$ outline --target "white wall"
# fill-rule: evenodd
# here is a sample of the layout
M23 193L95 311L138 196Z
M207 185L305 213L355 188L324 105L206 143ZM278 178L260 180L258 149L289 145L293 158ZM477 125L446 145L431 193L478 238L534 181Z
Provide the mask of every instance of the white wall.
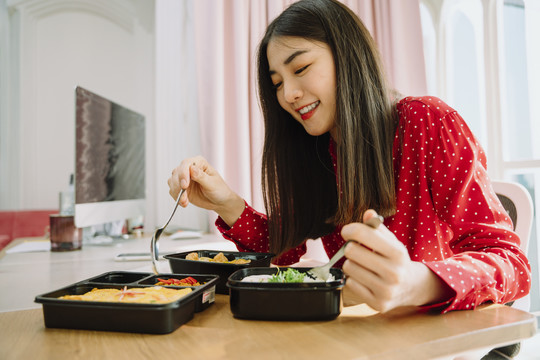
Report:
M154 92L154 2L141 0L21 0L2 2L2 20L9 20L9 26L2 26L2 50L8 49L9 59L1 65L2 75L11 74L1 91L2 107L0 143L8 145L1 152L1 178L11 181L1 183L0 209L58 209L58 193L67 187L70 174L74 172L74 146L75 142L74 123L74 88L79 85L143 114L147 120L147 173L153 173ZM147 192L151 193L153 189L152 177L148 177ZM148 211L151 215L154 211L151 203Z

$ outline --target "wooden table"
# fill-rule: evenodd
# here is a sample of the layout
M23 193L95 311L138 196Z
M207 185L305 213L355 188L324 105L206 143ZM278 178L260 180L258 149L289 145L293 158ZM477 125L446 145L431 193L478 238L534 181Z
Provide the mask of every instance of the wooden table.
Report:
M44 328L42 312L38 309L0 313L0 359L7 359L161 359L254 359L279 358L296 359L433 359L480 347L517 342L534 334L536 327L534 315L504 306L490 306L474 311L457 311L442 315L421 314L409 308L382 315L363 305L347 308L336 320L321 322L284 322L241 320L233 318L229 306L228 295L216 295L216 303L201 313L196 313L193 319L170 334L154 335Z
M486 306L473 311L455 311L443 315L419 313L413 308L401 309L385 314L379 314L364 305L346 308L338 318L332 321L300 322L284 322L241 320L232 317L228 295L217 295L214 304L172 333L164 335L154 335L45 328L40 305L33 302L35 296L107 271L118 270L142 270L141 266L151 269L148 262L119 263L113 260L115 253L148 249L148 239L127 243L118 248L85 248L81 251L69 253L6 254L0 261L0 359L154 359L180 358L185 359L325 359L450 359L456 354L479 348L489 348L514 343L533 336L536 331L536 318L531 314L505 306ZM164 238L161 249L183 248L215 248L223 246L215 236L208 235L198 242L171 242ZM32 274L36 281L28 280Z

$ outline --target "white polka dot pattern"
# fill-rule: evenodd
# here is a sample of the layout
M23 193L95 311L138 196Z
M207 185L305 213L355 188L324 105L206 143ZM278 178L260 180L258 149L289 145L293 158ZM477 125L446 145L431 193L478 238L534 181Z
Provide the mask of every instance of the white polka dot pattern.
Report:
M519 246L520 239L512 230L512 223L491 187L486 170L486 157L480 145L458 113L436 97L406 97L398 103L399 122L393 149L397 204L396 215L385 219L384 223L408 249L411 259L423 262L456 292L455 296L444 303L431 305L425 308L440 308L442 312L460 309L473 309L484 302L505 303L526 295L530 289L530 266ZM231 229L219 217L215 224L225 237L234 242L240 251L268 252L268 237L266 217L247 205L245 211ZM344 242L338 226L333 233L321 238L328 256L332 256ZM296 262L307 251L304 244L285 253L276 261L276 265L288 265ZM331 142L330 151L336 167L334 146Z

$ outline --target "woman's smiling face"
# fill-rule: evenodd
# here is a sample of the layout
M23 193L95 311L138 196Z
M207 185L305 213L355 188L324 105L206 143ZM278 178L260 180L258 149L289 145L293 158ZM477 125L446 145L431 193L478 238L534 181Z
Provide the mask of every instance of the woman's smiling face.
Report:
M334 140L336 107L336 81L334 60L330 49L327 44L298 37L277 37L270 41L267 48L267 54L271 78L276 90L277 99L282 108L291 114L305 129L311 136L318 136L330 131Z

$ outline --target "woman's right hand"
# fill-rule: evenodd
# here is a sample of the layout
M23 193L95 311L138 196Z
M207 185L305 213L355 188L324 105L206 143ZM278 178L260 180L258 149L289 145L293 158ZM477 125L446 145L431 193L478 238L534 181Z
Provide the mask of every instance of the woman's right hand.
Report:
M199 207L217 212L224 221L230 226L234 224L243 211L245 206L245 202L239 195L232 191L219 174L210 165L204 157L198 156L183 160L172 172L172 176L168 179L169 191L170 195L176 200L181 189L186 189L186 191L180 200L179 204L184 207L191 203Z

